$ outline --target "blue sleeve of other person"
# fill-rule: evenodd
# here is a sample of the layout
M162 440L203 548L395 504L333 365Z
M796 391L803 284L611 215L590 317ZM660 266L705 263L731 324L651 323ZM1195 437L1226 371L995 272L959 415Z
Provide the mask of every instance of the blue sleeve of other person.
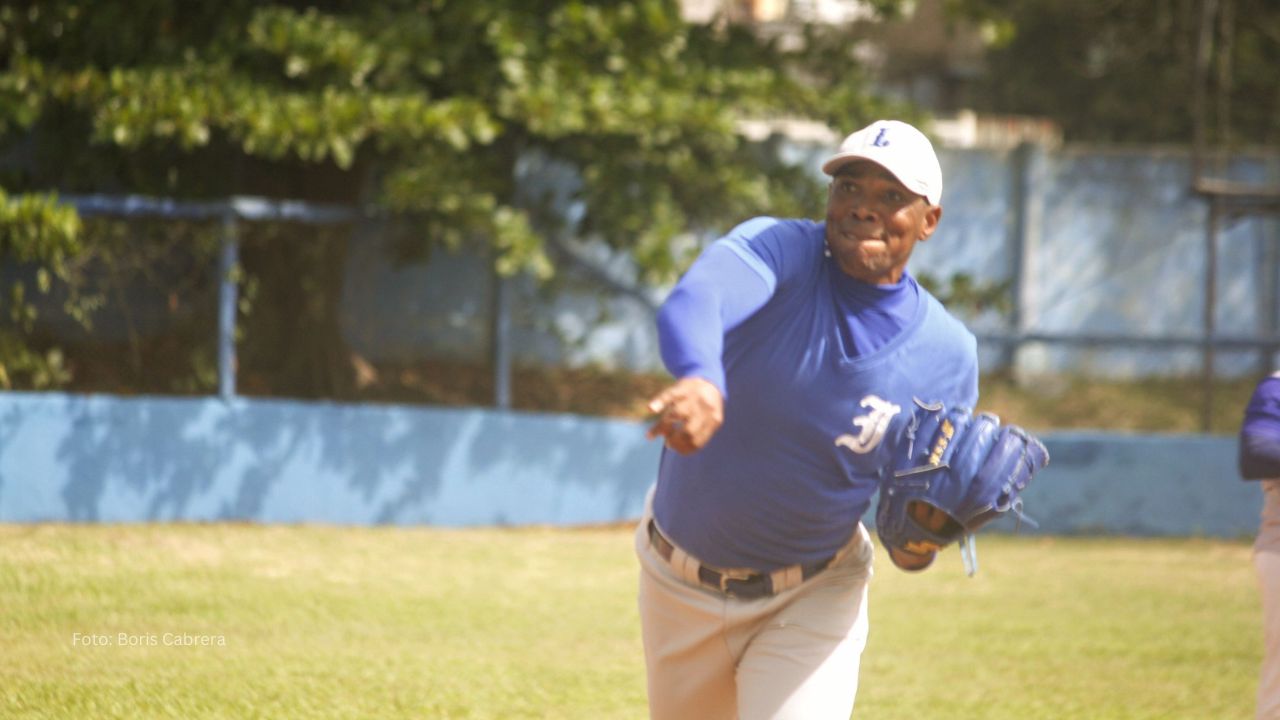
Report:
M1259 382L1247 406L1240 435L1239 452L1239 470L1242 477L1247 480L1280 478L1280 377L1274 375Z

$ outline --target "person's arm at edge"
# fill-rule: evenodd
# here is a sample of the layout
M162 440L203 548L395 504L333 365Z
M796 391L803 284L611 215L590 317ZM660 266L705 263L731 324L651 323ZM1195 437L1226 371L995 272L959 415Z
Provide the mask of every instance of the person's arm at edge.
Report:
M1247 480L1256 480L1280 478L1280 423L1256 423L1243 429L1240 437L1239 460L1239 470L1242 477Z
M1258 480L1280 478L1280 378L1273 377L1261 381L1255 390L1246 409L1239 437L1239 449L1238 462L1240 475L1247 480Z

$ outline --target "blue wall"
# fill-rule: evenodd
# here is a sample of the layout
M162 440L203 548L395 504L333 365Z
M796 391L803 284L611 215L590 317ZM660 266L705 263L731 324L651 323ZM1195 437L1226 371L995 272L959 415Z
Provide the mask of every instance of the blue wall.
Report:
M631 423L558 416L465 410L247 400L126 398L48 394L0 393L0 521L90 521L241 520L354 524L471 524L590 523L628 517L641 504L657 458L657 447L645 443L638 427Z
M106 522L235 520L285 523L481 525L570 524L609 522L637 518L657 466L659 446L646 440L641 423L574 416L453 409L237 399L137 398L0 392L0 522ZM1222 436L1131 436L1097 433L1057 433L1044 437L1054 459L1025 495L1027 513L1040 523L1039 533L1247 536L1255 531L1262 497L1256 483L1242 483L1235 474L1235 438ZM1013 527L1002 519L997 529Z

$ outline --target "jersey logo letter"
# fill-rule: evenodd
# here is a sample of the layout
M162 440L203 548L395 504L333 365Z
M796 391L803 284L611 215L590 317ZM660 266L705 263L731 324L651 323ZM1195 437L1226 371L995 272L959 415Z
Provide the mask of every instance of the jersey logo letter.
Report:
M865 415L855 416L851 422L859 431L857 435L843 434L835 439L835 445L847 448L856 454L866 454L875 449L882 442L891 421L901 410L899 406L873 395L868 395L861 400L859 406L869 410Z

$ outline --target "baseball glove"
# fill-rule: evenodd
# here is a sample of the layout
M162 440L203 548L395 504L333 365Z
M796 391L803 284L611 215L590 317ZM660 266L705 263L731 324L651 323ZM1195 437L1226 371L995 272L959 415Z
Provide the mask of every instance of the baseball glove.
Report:
M876 514L877 533L894 564L903 570L918 571L928 567L943 547L960 540L962 559L970 576L978 569L973 534L996 517L1011 511L1021 520L1030 521L1023 515L1020 495L1036 472L1048 464L1049 454L1041 442L1016 425L1002 425L996 415L918 402L915 410L893 449L892 467L882 483Z

